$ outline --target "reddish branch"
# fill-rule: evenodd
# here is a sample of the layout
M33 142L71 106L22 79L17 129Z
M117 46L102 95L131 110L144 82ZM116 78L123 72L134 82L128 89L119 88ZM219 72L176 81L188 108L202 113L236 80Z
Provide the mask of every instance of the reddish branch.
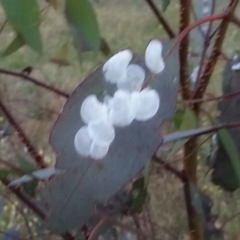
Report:
M5 116L8 121L11 125L16 131L21 141L26 147L29 153L36 162L37 166L41 168L45 168L46 166L46 165L42 157L35 148L34 146L25 134L23 130L11 114L7 108L4 104L0 98L0 109Z
M52 86L44 83L23 73L9 70L1 68L0 69L0 74L10 75L13 76L18 77L25 80L30 82L45 89L61 96L67 98L71 95L67 93Z
M178 170L172 166L168 163L163 160L155 155L154 154L153 159L154 161L160 164L167 170L172 173L178 178L182 181L183 181L183 176L181 172L181 171Z
M31 209L39 216L44 219L46 216L46 212L41 208L33 201L24 193L19 189L21 188L15 187L8 187L19 199ZM8 180L4 179L3 178L2 183L6 186L8 186L9 182Z
M146 2L149 6L158 20L160 24L161 24L168 35L170 39L171 39L175 37L175 33L174 32L168 23L165 19L162 14L157 7L153 1L154 0L145 0Z
M196 147L197 145L197 140L195 137L191 137L184 145L184 159L183 163L184 167L184 182L185 203L187 212L190 237L191 240L202 240L202 231L199 219L198 218L198 214L193 207L190 195L190 184L197 184L196 168L197 170L197 154L195 153L190 155ZM188 69L188 61L189 39L189 34L186 34L182 39L179 48L180 73L180 89L183 100L189 100L191 97L190 79ZM190 14L191 0L180 0L180 30L179 28L180 33L184 32L190 24Z
M198 88L202 72L204 68L204 63L207 55L207 51L211 40L215 33L214 32L212 36L210 36L212 32L212 26L213 22L210 22L209 25L207 32L204 37L204 42L203 49L199 65L199 71L198 69L197 79L195 87L194 92L196 88L197 90ZM211 16L214 13L215 9L215 1L212 1L212 3Z
M217 62L218 58L219 57L221 53L221 49L229 23L230 15L231 17L237 5L238 1L239 0L232 0L229 5L229 6L224 15L226 15L225 16L221 23L219 27L219 29L216 35L216 39L213 48L213 50L210 56L207 60L205 67L204 72L199 81L199 86L195 94L194 95L194 99L201 99L206 89ZM201 105L197 103L195 104L194 105L194 110L198 110L200 106Z
M180 84L181 92L183 99L187 100L191 97L190 82L188 70L188 56L189 40L189 36L187 33L182 40L179 47L179 51L180 71ZM180 33L184 31L190 23L190 12L191 0L180 0L180 22L179 31Z
M44 209L43 209L40 207L24 193L19 189L21 188L13 187L9 187L10 191L11 191L26 205L37 214L40 218L45 219L47 215L47 214ZM65 233L61 235L63 239L68 240L74 240L74 239L70 233ZM4 179L5 180L1 180L4 185L7 186L8 186L9 182L8 180Z
M240 91L236 91L236 92L231 93L216 97L210 98L203 99L205 98L199 99L195 99L184 101L187 103L191 103L189 104L196 103L201 103L205 102L216 101L218 100L230 98L240 95Z
M171 54L174 49L184 38L190 32L195 28L204 23L211 22L211 21L215 21L223 19L225 17L225 13L221 14L216 14L206 17L202 18L186 27L176 38L176 42L175 43L167 53L164 58L165 59Z

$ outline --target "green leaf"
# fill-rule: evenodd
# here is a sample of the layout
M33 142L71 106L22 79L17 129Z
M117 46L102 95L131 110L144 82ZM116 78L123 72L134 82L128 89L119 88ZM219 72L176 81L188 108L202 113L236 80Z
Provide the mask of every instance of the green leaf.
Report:
M130 194L131 196L131 204L130 209L135 213L141 213L147 197L147 188L145 187L144 178L145 177L142 177L138 179L133 183L133 186Z
M76 46L83 45L87 48L94 50L98 50L100 46L101 38L100 38L98 26L96 17L93 9L92 6L88 0L67 0L66 2L65 9L66 17L73 31L75 38L75 44Z
M175 125L180 125L179 130L186 130L195 128L197 125L197 120L195 116L195 115L191 109L187 108L184 112L184 114L180 111L175 113L175 117L174 119ZM166 160L168 160L174 156L183 146L188 140L189 139L183 139L176 142L171 150L168 155Z
M197 121L196 117L194 113L191 109L187 108L185 111L182 122L180 128L180 130L186 130L195 128L197 125Z
M240 157L239 152L236 146L234 141L229 133L226 129L222 129L218 131L218 135L221 142L229 157L234 170L240 184Z
M34 0L1 0L2 2L3 7L7 16L8 21L10 22L16 32L20 35L27 45L28 45L33 49L39 53L43 52L42 51L42 47L41 38L39 31L40 18L39 15L40 14L38 6L36 1Z
M4 169L0 169L0 180L2 180L6 178L11 172L10 170Z
M163 12L166 11L166 10L169 5L171 0L162 0L162 8Z
M173 121L174 123L174 125L176 129L180 129L182 122L185 111L184 109L177 109L174 115Z
M25 183L22 184L22 185L24 192L28 194L29 196L34 197L35 193L35 190L38 184L38 182L37 180L33 180L33 181ZM37 168L26 160L25 158L21 157L18 160L19 165L21 169L30 173L31 173L37 170ZM21 176L24 174L19 174L19 176Z
M180 140L176 142L173 146L171 150L168 154L166 161L170 160L184 145L188 140L188 138L186 139Z
M19 34L14 38L14 39L9 45L6 49L2 54L2 57L5 57L10 55L15 52L23 46L25 45L25 42Z
M24 158L23 157L19 157L18 162L21 169L27 172L31 173L39 169L37 169L37 168Z
M34 181L22 184L22 185L24 192L28 194L29 196L34 197L35 195L35 190L38 185L38 182L39 181L35 180Z

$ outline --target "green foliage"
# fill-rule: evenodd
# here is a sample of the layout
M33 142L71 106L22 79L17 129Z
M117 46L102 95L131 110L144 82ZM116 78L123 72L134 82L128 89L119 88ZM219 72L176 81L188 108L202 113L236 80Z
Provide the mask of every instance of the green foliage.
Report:
M174 118L174 122L176 127L178 127L178 130L187 130L196 128L197 124L197 120L195 115L191 109L188 108L183 111L182 109L176 111ZM176 142L169 153L168 152L167 160L168 160L174 156L184 145L188 140L188 138L184 139L183 139Z
M0 180L2 180L6 178L11 172L10 170L4 169L0 169Z
M21 156L18 160L18 161L20 168L27 172L31 173L37 170L37 168L24 158L22 157ZM25 183L22 184L23 189L25 192L26 193L32 197L34 197L35 193L35 190L38 184L38 182L37 180L33 180L33 181ZM19 174L19 176L21 176L24 174Z
M144 176L134 181L131 191L130 196L131 200L131 204L130 209L133 213L141 213L143 209L144 204L145 204L147 197L148 196L147 189L145 186Z
M2 54L2 57L6 57L6 56L10 55L15 52L23 46L25 45L25 42L19 34L17 34L17 35L13 40Z
M76 47L80 50L99 50L100 45L101 41L101 38L100 38L98 26L95 14L91 5L89 1L87 0L66 0L65 7L66 18L67 18L70 25L72 29L75 39L75 43Z
M214 184L221 186L224 190L232 192L239 188L239 165L240 163L238 150L234 141L232 137L227 129L222 129L218 131L217 136L216 142L217 146L211 151L213 151L209 159L209 163L211 168L213 169L212 174L212 180Z
M172 0L162 0L162 8L163 12L167 10L167 8L169 5L171 1Z
M240 184L240 157L239 152L236 146L236 145L228 131L226 129L222 129L218 131L218 135L221 142L228 155L234 170Z
M38 169L23 157L21 155L18 159L18 162L21 169L27 172L31 173L37 170ZM20 177L22 175L21 173Z
M36 1L34 0L17 0L19 1L11 0L1 0L2 2L3 7L7 16L8 21L9 21L16 32L20 35L27 45L28 45L33 49L39 53L43 52L42 51L42 47L41 38L39 30L40 18L40 14L38 6ZM15 45L16 47L16 42ZM19 43L18 46L20 45Z

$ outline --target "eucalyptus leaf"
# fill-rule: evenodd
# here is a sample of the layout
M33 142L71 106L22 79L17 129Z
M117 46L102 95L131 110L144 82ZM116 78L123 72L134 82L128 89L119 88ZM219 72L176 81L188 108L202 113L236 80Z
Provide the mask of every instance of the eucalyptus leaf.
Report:
M19 34L14 38L14 39L4 51L2 54L2 57L5 57L10 55L18 50L25 45L25 42Z
M212 144L212 150L210 155L209 160L211 164L210 166L212 169L212 181L217 185L221 186L224 190L232 192L239 188L240 184L240 157L239 153L240 145L240 131L238 127L233 129L222 129L217 133L215 143ZM234 66L240 62L240 56L238 52L236 52L233 58L228 61L226 65L223 73L223 77L222 90L223 94L229 94L234 92L240 90L240 86L239 82L240 72L234 70ZM228 98L222 99L218 107L221 115L217 118L219 123L226 124L239 121L240 117L240 113L235 109L239 109L240 105L240 96L238 94L232 98Z
M2 4L3 7L7 16L8 21L9 21L16 32L16 33L20 35L23 41L33 49L39 53L43 52L42 51L42 47L41 38L39 30L40 18L40 13L37 1L33 0L17 0L19 1L11 0L1 0ZM18 46L20 45L18 41ZM16 42L15 45L16 47Z
M96 16L94 12L93 8L91 4L88 0L67 0L65 3L65 11L66 17L69 23L69 25L72 30L74 37L76 47L81 46L80 49L98 50L100 46L101 41L98 26Z
M45 180L48 179L54 175L60 174L64 171L57 169L53 168L55 167L50 167L48 168L47 168L39 170L32 172L32 175L24 175L21 177L14 180L10 182L8 186L17 186L23 184L21 183L26 183L31 181L35 179L41 180Z
M240 159L239 150L238 150L236 145L234 141L231 136L226 129L222 129L218 131L218 135L221 142L230 159L234 170L240 184Z
M81 83L69 98L52 131L50 141L55 151L59 153L57 156L56 168L66 170L61 176L55 176L42 191L42 197L49 209L50 214L47 220L47 224L50 230L57 233L61 233L75 228L84 224L94 212L96 202L105 202L127 183L144 167L147 162L162 143L162 138L159 132L159 128L162 122L173 117L177 98L179 79L178 49L176 47L173 52L166 60L166 66L164 70L161 74L155 75L150 83L150 87L154 88L160 96L161 104L154 117L146 121L139 121L135 120L129 125L125 127L115 127L115 139L111 144L107 154L101 161L95 161L88 157L82 157L78 155L74 147L74 139L78 130L85 125L79 114L82 102L91 94L96 94L101 102L106 95L113 96L118 87L106 81L103 74L102 65L84 81ZM145 79L150 78L150 73L145 64L144 58L135 56L131 63L140 65L145 71L146 75ZM167 41L163 43L163 55L167 52L175 42L173 41Z
M162 0L162 9L164 13L167 9L167 8L169 5L170 4L171 0Z

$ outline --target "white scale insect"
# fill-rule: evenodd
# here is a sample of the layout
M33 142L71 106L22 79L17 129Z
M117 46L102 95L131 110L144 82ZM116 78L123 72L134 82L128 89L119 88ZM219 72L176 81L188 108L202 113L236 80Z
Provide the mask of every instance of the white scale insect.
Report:
M145 121L151 119L158 111L160 104L160 97L156 90L148 88L146 88L141 91L145 78L145 72L143 68L136 64L129 64L133 56L132 52L129 50L123 50L113 56L104 64L103 69L105 80L113 84L116 84L118 89L113 96L106 96L103 103L99 101L95 95L89 95L82 103L80 111L80 115L83 121L86 125L79 129L75 136L74 143L75 149L78 154L83 157L90 157L96 160L99 160L106 156L110 146L115 137L115 132L114 127L124 127L130 125L134 119L140 121ZM162 55L162 43L158 40L152 40L147 47L145 54L145 64L153 74L158 74L164 70L165 64Z

